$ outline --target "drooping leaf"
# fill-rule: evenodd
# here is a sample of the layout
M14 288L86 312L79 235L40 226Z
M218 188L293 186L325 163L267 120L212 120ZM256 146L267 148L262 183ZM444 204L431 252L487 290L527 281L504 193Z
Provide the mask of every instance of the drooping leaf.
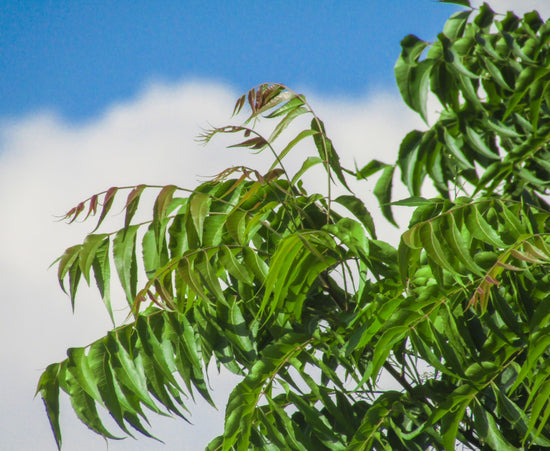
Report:
M61 367L61 364L50 364L42 374L38 383L36 394L40 393L45 406L48 417L57 446L60 451L62 443L62 438L59 421L59 385L57 381Z
M319 155L330 169L327 171L332 180L332 175L330 171L333 170L339 182L349 191L349 188L346 181L342 167L341 168L339 157L334 148L331 140L326 135L324 124L319 119L315 118L311 121L311 129L316 132L313 136L314 142L317 148Z
M336 202L342 205L355 215L356 218L359 219L371 236L372 238L376 239L376 235L374 223L372 216L363 203L359 199L354 196L348 195L342 195L335 199L335 203Z
M114 260L120 282L124 290L129 305L132 306L137 293L137 271L136 248L136 235L140 225L134 225L118 232L113 241L113 252Z
M135 187L129 194L126 202L125 209L126 211L125 216L124 227L128 228L137 210L139 203L140 197L146 186L142 184Z
M110 244L110 239L106 238L98 247L95 253L95 256L92 265L96 282L98 289L112 321L114 326L115 322L111 302L110 287L111 281L110 258L109 254Z
M64 254L59 258L58 269L58 281L62 289L66 294L67 292L64 286L64 280L70 269L78 259L81 248L82 250L82 245L75 245L65 250Z
M110 210L114 201L114 199L118 191L118 187L110 187L106 192L103 201L103 205L98 222L95 228L92 233L96 231L100 226Z
M80 248L79 259L80 269L86 280L89 285L90 282L90 276L89 274L98 249L103 243L108 236L107 234L89 234L86 238L81 249Z
M379 201L381 210L385 218L392 224L397 227L397 224L394 218L391 206L391 202L393 181L393 175L395 170L395 166L387 165L384 169L374 188L374 194Z
M422 43L411 36L402 41L403 52L408 51L409 55L406 57L401 56L398 60L395 66L395 76L403 98L407 105L420 114L422 118L427 124L427 98L429 87L430 74L434 64L434 60L426 59L417 64L412 64L406 60L411 57L410 53L415 54L423 47L427 46L427 43Z

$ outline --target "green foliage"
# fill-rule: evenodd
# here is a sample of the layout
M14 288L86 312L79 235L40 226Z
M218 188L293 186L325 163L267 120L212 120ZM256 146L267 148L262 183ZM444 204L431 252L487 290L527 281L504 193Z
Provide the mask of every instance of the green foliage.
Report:
M47 366L38 384L57 443L60 448L59 391L67 393L79 418L97 434L114 439L97 410L107 410L123 435L137 431L148 436L147 411L186 417L195 395L211 402L206 370L210 362L242 376L227 403L224 434L214 439L207 449L365 450L369 449L452 450L460 443L466 448L506 450L550 447L550 209L546 199L550 175L550 22L544 23L535 11L519 19L510 13L500 18L485 4L477 11L462 11L451 17L434 44L406 36L394 71L405 102L428 122L430 92L442 103L436 121L425 131L414 130L404 138L395 165L374 160L355 172L343 167L322 123L303 97L278 84L261 84L236 102L235 115L248 106L251 115L243 124L213 129L202 136L206 142L221 133L244 135L236 146L273 153L275 163L265 175L246 167L230 168L192 191L175 186L111 188L86 200L66 214L71 223L87 209L87 216L95 216L101 203L97 230L117 197L128 191L123 228L112 233L90 234L81 245L70 247L58 261L58 279L74 305L80 281L90 283L92 271L103 301L112 317L110 291L112 261L127 300L132 318L86 348L70 348L67 360ZM373 219L362 200L352 192L345 177L360 180L377 176L375 195L386 218L393 223L393 207L415 208L398 248L377 239ZM283 165L284 158L297 144L309 141L315 151L294 174ZM327 194L308 194L302 177L319 166L325 171ZM132 222L143 194L157 193L151 221ZM281 145L282 132L299 116L310 115L310 126ZM412 197L393 201L390 190L397 172ZM274 124L268 138L247 124L260 119ZM428 178L440 195L429 200L421 196ZM392 379L398 389L379 392L380 379ZM345 186L349 193L333 199L333 185Z

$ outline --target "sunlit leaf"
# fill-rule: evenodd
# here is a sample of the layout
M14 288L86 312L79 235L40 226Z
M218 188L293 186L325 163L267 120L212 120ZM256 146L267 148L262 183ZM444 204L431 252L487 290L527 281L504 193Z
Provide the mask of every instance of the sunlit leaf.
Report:
M393 214L391 206L391 201L393 181L393 177L395 166L391 166L387 165L383 171L374 188L374 194L377 198L380 204L380 207L384 216L389 222L397 227Z
M114 260L120 282L125 292L128 303L131 307L136 296L137 284L137 271L136 248L136 235L140 225L134 225L118 232L113 241L113 250Z

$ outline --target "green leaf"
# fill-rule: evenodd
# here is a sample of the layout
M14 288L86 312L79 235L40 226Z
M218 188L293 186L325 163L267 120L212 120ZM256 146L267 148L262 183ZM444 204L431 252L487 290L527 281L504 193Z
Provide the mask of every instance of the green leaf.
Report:
M516 79L515 91L508 103L503 119L506 119L510 114L514 112L519 103L523 100L534 84L543 77L546 77L550 72L550 68L544 67L538 67L529 65L524 68Z
M514 383L510 389L510 393L514 392L528 375L535 373L535 369L538 359L547 351L550 346L550 335L548 335L550 328L546 328L544 329L539 329L529 337L529 345L527 351L527 357Z
M323 162L322 158L316 157L307 157L304 161L301 168L300 169L293 177L291 181L291 185L296 185L303 175L306 172L312 167Z
M460 385L450 393L448 393L445 399L431 415L432 424L441 418L441 432L445 449L449 451L454 451L459 427L460 423L464 420L464 416L467 408L472 399L477 393L477 389L469 385Z
M330 139L326 136L324 124L317 117L311 120L311 129L317 132L313 135L314 142L318 151L319 155L335 174L340 183L349 191L350 190L345 179L342 167L341 168L339 157L334 148ZM332 180L332 174L328 171L331 178Z
M113 253L115 265L122 286L126 295L127 302L132 306L137 293L137 272L136 249L136 235L140 225L134 225L117 232L113 241Z
M299 116L308 112L308 110L302 106L298 106L298 107L291 109L285 116L277 125L269 137L267 141L271 143L290 125L295 118ZM293 147L294 143L290 146ZM286 148L282 151L285 152ZM309 134L314 134L314 132ZM304 137L308 135L306 134ZM288 148L287 153L289 149Z
M246 222L247 212L242 210L235 210L228 215L226 221L226 226L227 230L234 240L238 243L244 245L246 242Z
M372 175L388 166L386 163L381 162L377 160L371 160L370 162L357 172L356 176L358 180L366 179Z
M197 258L195 264L195 268L208 292L214 296L220 304L226 304L225 297L222 290L219 279L216 274L215 269L210 262L210 257L206 251L203 251Z
M504 78L501 71L493 62L494 56L492 56L492 59L488 58L485 58L482 60L486 68L490 75L497 84L502 88L510 91L512 90Z
M467 76L459 72L456 76L457 81L461 91L465 99L472 104L474 108L481 110L484 108L478 96L476 89L475 89L471 79Z
M291 98L282 105L272 111L272 112L265 116L266 118L271 119L287 114L288 112L297 108L304 105L305 98L302 94L298 94L298 95Z
M156 318L162 319L161 315L156 317L150 316L148 317L141 315L137 318L136 328L137 332L144 349L148 356L154 363L156 368L161 374L165 384L170 383L181 392L179 385L173 375L176 371L176 367L173 347L170 340L161 340L156 335L161 327L171 327L168 321L155 321Z
M411 197L392 202L391 204L395 206L401 206L414 207L426 205L430 205L436 202L440 202L440 199L427 199L422 197L416 196Z
M65 250L64 254L60 257L58 267L58 281L62 289L66 294L67 292L64 286L64 280L70 269L78 259L82 245L75 245Z
M241 350L242 352L246 354L247 358L250 362L254 362L257 358L256 348L255 344L251 338L249 332L246 327L246 321L244 317L239 304L235 298L234 298L229 301L229 306L227 320L227 338Z
M61 366L60 364L50 364L42 374L38 384L36 394L40 393L44 403L50 424L58 449L61 450L62 441L62 437L59 422L59 385L57 379L58 379Z
M471 255L469 247L465 240L463 233L459 229L454 215L450 214L446 216L446 224L441 228L446 239L446 241L453 253L468 270L479 276L483 275L483 270L480 266L476 264Z
M155 231L151 225L145 233L143 237L142 244L142 251L144 268L147 275L148 279L152 279L157 271L161 265L161 258L159 250L157 244L155 236Z
M241 250L239 249L231 249L224 245L221 248L221 261L223 265L227 270L230 274L238 280L243 282L249 285L252 285L253 279L247 266L240 261L237 257Z
M396 63L394 70L396 79L403 99L409 107L420 114L424 122L428 123L427 114L427 96L429 88L430 78L431 71L434 65L434 61L430 59L423 60L419 63L413 64L409 63L401 56Z
M67 352L68 360L67 370L70 372L87 394L97 401L102 402L101 395L98 388L98 379L89 366L85 348L69 348Z
M502 34L505 41L508 46L512 52L516 57L520 59L524 62L530 64L535 64L535 62L525 54L519 45L514 37L511 33L503 32Z
M272 170L276 168L287 154L292 150L292 148L306 137L311 136L317 133L315 130L307 129L302 131L294 138L288 143L278 156L272 165L269 170Z
M372 238L376 239L376 235L374 222L372 217L370 213L365 206L363 202L354 196L348 195L342 195L335 199L335 203L336 202L342 205L348 209L358 219L359 219L369 233Z
M468 69L462 62L460 56L449 39L442 33L438 35L438 38L442 44L444 51L444 59L447 64L452 67L457 74L475 80L479 78L479 76Z
M476 205L472 205L472 208L467 210L466 215L466 224L471 234L478 239L482 241L490 244L498 248L505 248L506 246L497 233L483 217Z
M443 417L441 430L442 434L443 442L446 451L454 451L460 422L462 421L468 404L464 402L454 407L447 415Z
M152 226L155 232L156 241L159 247L163 241L161 234L161 225L166 215L169 206L172 200L174 192L177 190L177 187L173 185L168 185L163 187L156 198L153 210L153 219Z
M386 329L383 333L378 341L377 341L372 360L372 379L375 380L380 370L386 361L394 345L405 338L410 330L409 325L418 319L420 315L415 312L406 312L409 314L403 324L393 326Z
M434 228L433 222L428 222L420 226L419 232L421 241L429 257L434 260L437 265L452 273L456 273L453 267L449 262L446 256L446 254L438 239L436 232Z
M86 237L80 251L79 258L80 269L85 278L87 283L90 284L90 270L94 261L96 252L106 239L109 240L108 235L106 234L99 234L97 235L91 234Z
M450 3L464 6L469 7L471 7L470 2L469 0L437 0L441 3Z
M373 449L373 444L381 435L379 428L385 428L389 421L388 418L391 414L394 403L401 397L401 393L396 391L388 390L376 399L364 414L359 427L350 441L349 450L358 451L365 451ZM389 449L387 446L385 449Z
M304 451L308 451L308 450L301 441L298 441L297 433L295 433L300 431L295 431L296 425L280 405L271 398L266 396L270 407L277 416L278 419L281 423L285 427L281 429L286 436L285 438L288 444L293 450Z
M139 398L141 402L145 403L149 408L155 412L160 413L160 411L150 396L147 387L147 379L143 367L139 362L141 358L139 354L132 358L131 354L132 350L129 335L131 332L127 327L109 332L106 346L111 358L117 362L118 366L114 368L116 376L122 379L123 383L128 385Z
M179 340L178 344L181 350L181 357L185 357L185 361L178 360L176 363L180 362L186 364L177 366L181 375L185 374L185 370L190 369L190 376L194 386L204 399L213 407L216 407L210 395L208 386L207 386L203 372L203 366L202 362L207 362L207 360L202 360L204 356L200 351L200 343L199 338L195 334L195 327L183 316L177 319L174 314L165 313L171 323L174 330ZM204 334L200 339L205 340Z
M226 408L224 436L222 450L230 450L236 445L237 450L245 450L249 448L252 420L264 385L275 377L277 373L283 369L289 359L300 354L307 343L311 342L312 338L294 333L289 333L264 349L258 361L253 365L248 374L235 388L231 393Z
M489 158L494 160L499 159L499 156L492 151L477 132L472 128L468 127L466 130L466 134L467 140L474 150L485 157Z
M251 271L260 281L264 282L269 270L268 266L259 256L254 250L249 247L244 247L243 250L244 261L246 265Z
M142 193L146 186L142 184L135 187L129 194L126 203L125 208L126 212L125 216L124 227L128 228L130 224L132 219L136 212L139 204L140 197Z
M474 20L474 24L478 26L481 30L488 30L493 23L495 14L494 13L487 3L484 3L480 6L479 11Z
M474 167L466 156L461 148L463 143L461 139L461 143L450 134L447 129L444 129L444 136L445 142L450 153L455 157L458 164L460 168L467 169L474 169Z
M465 26L470 15L472 11L461 11L452 15L446 22L443 29L443 32L449 39L454 40L463 35ZM469 6L468 4L464 6Z
M505 137L517 138L521 138L521 135L517 132L516 132L514 128L505 125L498 121L494 118L487 118L482 122L486 127L498 134Z
M530 119L533 126L534 133L536 133L538 129L538 125L543 101L544 101L546 92L550 84L550 80L543 79L539 79L534 83L530 86L530 98L532 99L532 103L530 106Z
M109 313L113 326L115 322L111 304L110 287L110 281L111 277L109 249L110 245L110 239L106 238L100 245L95 252L95 257L92 265L97 286L102 298L103 302Z
M419 171L422 172L423 168L423 162L421 158L419 158L419 152L422 145L423 138L426 136L424 132L413 130L402 140L399 150L399 156L402 182L403 181L408 189L410 194L414 196L418 196L423 177L419 176Z
M105 438L118 440L122 438L114 435L106 429L97 411L96 403L93 398L86 393L76 381L71 381L71 383L66 383L63 388L66 390L71 399L72 406L77 416L85 425L98 434Z
M87 379L89 383L94 385L97 389L100 395L103 404L109 411L111 415L119 427L130 436L132 436L127 427L124 421L124 408L121 401L117 395L113 384L112 373L106 360L106 356L107 352L102 341L96 341L90 347L86 359L86 363L88 367L88 374L92 375L93 381Z
M282 239L273 255L265 282L266 287L258 314L258 318L267 308L269 318L277 311L289 311L291 306L293 315L300 320L301 312L301 307L311 285L320 272L336 262L333 258L323 254L322 245L315 239L317 234L294 234ZM317 233L321 238L323 234Z
M546 380L539 389L535 397L531 408L530 419L526 436L537 427L535 437L539 435L542 430L545 426L550 416L550 405L548 404L550 396L550 380ZM546 406L545 412L541 414L542 410Z
M190 199L189 207L189 211L192 219L193 225L197 234L199 241L202 241L203 233L203 226L209 209L210 203L210 198L209 194L197 192L192 195Z
M401 42L401 53L400 58L402 58L405 63L412 65L418 61L422 53L429 45L429 43L422 40L416 36L411 34L405 37Z
M71 302L71 307L74 313L75 303L76 293L79 285L80 279L82 273L80 267L79 261L75 259L71 264L71 266L67 269L69 277L69 294Z
M384 169L382 174L378 180L373 191L379 202L381 210L385 218L393 225L397 227L397 224L394 218L391 206L391 202L393 179L393 175L395 170L395 166L387 165Z
M502 56L496 51L492 43L491 44L491 39L492 35L483 33L476 33L475 38L477 44L484 50L487 55L491 57L490 60L499 63L503 60ZM482 57L482 61L486 62L486 58ZM505 89L510 89L509 87Z

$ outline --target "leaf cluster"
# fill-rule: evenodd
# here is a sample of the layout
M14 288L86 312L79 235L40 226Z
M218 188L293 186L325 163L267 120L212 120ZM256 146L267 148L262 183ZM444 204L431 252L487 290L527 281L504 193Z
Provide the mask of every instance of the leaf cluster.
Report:
M442 108L435 123L426 131L412 131L402 143L398 161L403 182L414 196L419 196L424 179L428 176L443 197L451 198L454 190L458 189L468 195L500 193L511 198L527 198L531 202L547 208L547 204L541 197L547 193L550 170L546 145L550 134L549 111L550 57L549 53L550 25L542 20L536 11L528 14L522 19L509 12L502 18L495 14L486 3L474 14L473 10L458 12L447 21L436 42L430 44L410 34L401 42L402 52L395 66L396 81L406 103L428 121L428 99L430 94L435 95Z
M113 188L92 197L66 213L70 222L87 210L87 216L99 215L97 229L109 212L115 197L128 190L123 227L111 233L92 233L80 244L69 248L58 261L58 278L74 305L79 284L93 277L109 310L112 261L126 296L131 319L87 347L69 349L66 360L48 366L37 385L60 447L59 393L65 391L81 421L105 438L115 438L99 413L105 409L123 434L151 434L146 425L149 412L187 417L195 395L210 401L207 368L213 363L243 377L229 396L223 434L212 441L207 449L309 449L452 450L461 443L465 448L506 450L550 447L550 275L550 210L547 199L550 105L547 92L550 25L533 12L519 18L510 13L500 19L486 4L477 11L461 11L450 18L434 44L410 36L404 39L395 74L405 102L427 120L430 91L442 104L437 120L427 131L413 131L404 138L396 164L374 160L354 171L343 168L322 123L304 97L279 84L261 84L237 100L235 115L248 107L251 115L241 124L212 129L201 136L206 143L221 132L243 136L235 146L273 154L274 164L265 175L246 167L230 168L192 191L175 186ZM378 239L366 203L351 191L347 179L362 180L378 176L374 193L386 218L393 222L393 207L413 207L411 221L397 248ZM284 160L297 144L309 142L314 152L294 174L285 167ZM315 166L325 169L327 194L307 193L302 177ZM133 221L143 193L156 193L151 221L137 223ZM310 115L310 125L281 145L283 132L298 116ZM412 197L393 201L391 187L398 170ZM432 180L440 196L428 200L420 193L426 177ZM262 136L251 123L260 120L273 124L270 136ZM347 188L346 195L332 197L334 184ZM396 389L381 390L381 381L393 380Z

